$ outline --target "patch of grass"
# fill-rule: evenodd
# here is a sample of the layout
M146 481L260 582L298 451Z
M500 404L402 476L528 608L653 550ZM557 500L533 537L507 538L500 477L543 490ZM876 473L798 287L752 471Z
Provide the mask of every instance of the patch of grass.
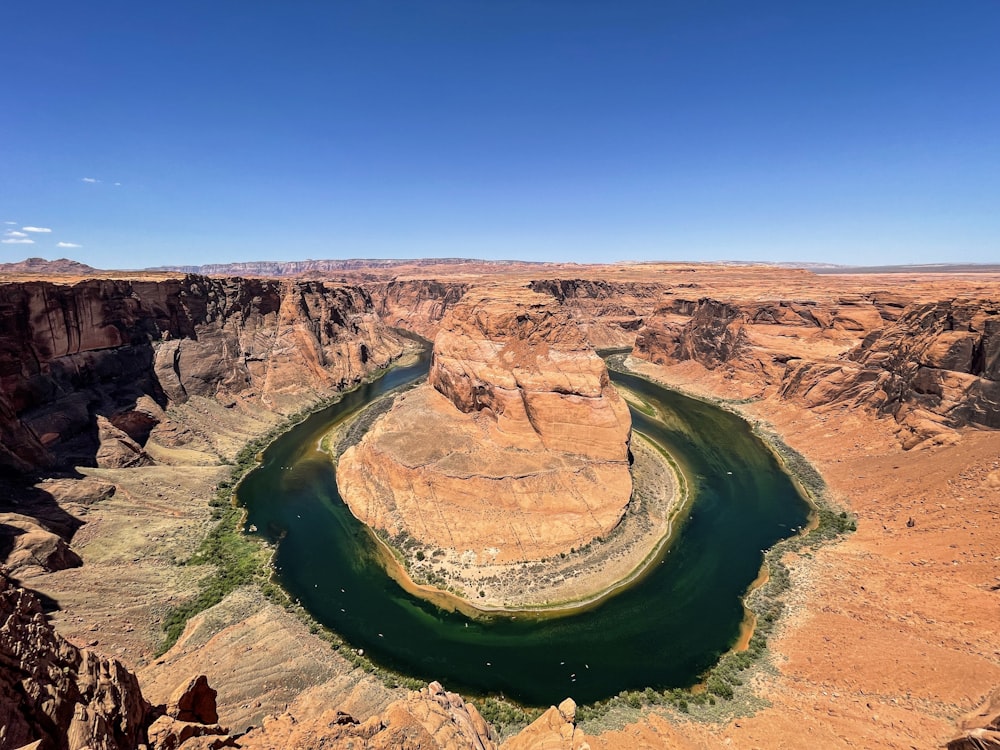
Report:
M500 738L509 737L537 719L543 713L543 709L537 708L525 708L502 698L490 697L472 699L472 701L484 719L497 731Z
M271 601L287 603L289 598L271 579L269 564L273 551L260 539L247 536L242 531L244 512L236 503L235 492L240 480L258 465L260 454L271 442L316 411L329 407L343 398L344 391L320 400L292 415L268 431L245 444L233 459L221 458L219 463L231 467L229 475L218 483L215 494L209 501L211 517L216 523L194 553L184 564L212 566L213 570L200 581L198 593L191 599L171 609L163 621L164 638L155 655L161 656L179 639L189 619L215 605L241 585L256 584ZM370 374L365 380L380 377L385 369Z
M199 582L199 592L195 597L172 609L163 622L164 639L157 651L157 656L162 655L178 640L190 618L217 604L238 587L252 583L265 584L269 579L268 563L271 553L261 541L242 534L239 527L242 519L242 511L232 506L221 513L219 521L186 564L197 565L211 563L215 570Z

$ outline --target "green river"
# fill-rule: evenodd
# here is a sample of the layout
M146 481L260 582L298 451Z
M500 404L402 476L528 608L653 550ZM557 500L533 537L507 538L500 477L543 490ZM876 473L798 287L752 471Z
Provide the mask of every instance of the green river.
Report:
M633 427L667 448L686 475L695 498L678 535L648 575L595 608L565 617L496 616L479 620L444 611L403 591L383 570L371 536L350 512L338 494L332 462L318 444L331 427L382 395L426 375L431 355L425 353L417 364L393 369L380 379L345 395L339 403L315 413L264 450L262 464L244 479L237 494L248 511L247 525L276 546L276 578L314 617L381 665L470 694L500 694L527 705L546 706L571 696L580 704L602 699L626 689L688 687L736 642L744 614L741 598L759 573L764 550L806 525L811 510L792 481L745 421L726 411L633 376L612 372L612 380L644 399L643 411L632 409Z

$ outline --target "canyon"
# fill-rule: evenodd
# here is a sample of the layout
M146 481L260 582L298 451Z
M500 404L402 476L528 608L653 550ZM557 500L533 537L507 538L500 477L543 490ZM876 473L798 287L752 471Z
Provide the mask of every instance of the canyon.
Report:
M73 267L66 276L42 281L38 269L0 269L0 551L9 577L0 600L15 601L10 651L27 642L48 673L114 674L114 686L80 676L51 703L45 720L26 718L16 743L41 739L41 721L55 721L76 746L130 747L153 739L150 705L168 706L177 688L203 673L218 694L218 719L239 746L392 747L512 747L934 747L996 732L988 696L1000 683L998 564L1000 489L1000 304L996 273L819 274L771 267L682 264L578 265L432 263L298 269L311 278L220 278L164 272L95 274ZM209 501L245 444L404 356L413 344L397 327L443 341L430 383L407 395L421 414L438 413L506 440L563 452L566 433L532 427L531 406L557 399L569 425L591 420L561 406L569 399L606 400L598 412L616 437L571 446L582 455L621 466L627 433L591 348L631 349L627 367L657 381L719 401L782 438L822 473L830 500L857 518L857 532L834 544L785 556L792 584L766 668L753 673L748 690L767 699L756 710L706 721L652 705L615 709L600 722L579 721L571 703L552 708L521 732L500 738L470 703L435 683L416 692L385 685L321 639L299 618L248 584L193 618L176 644L160 656L161 624L170 608L195 596L208 566L186 564L214 523ZM563 354L540 343L561 340L588 377L554 388L510 379L518 363L499 368L495 342L518 325L518 305L536 306L552 329L513 338L542 373ZM517 301L491 326L468 328L469 311L490 294ZM27 655L2 661L24 717L40 715L26 699ZM537 560L574 541L548 528L525 557ZM586 535L613 524L620 496ZM545 405L545 425L558 423Z

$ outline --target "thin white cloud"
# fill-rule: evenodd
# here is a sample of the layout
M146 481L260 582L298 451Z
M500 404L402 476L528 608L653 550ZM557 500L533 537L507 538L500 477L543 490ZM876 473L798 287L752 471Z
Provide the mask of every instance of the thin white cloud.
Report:
M123 184L120 182L114 182L114 186L120 186Z
M5 235L13 237L25 237L28 235L24 232L13 230L9 230L5 232Z
M23 231L27 232L38 233L50 233L52 232L51 228L28 226L22 227Z
M8 225L15 225L18 223L14 221L5 221L5 224Z
M81 179L81 181L86 183L95 184L101 182L98 179L90 177L85 177Z
M30 239L20 238L7 238L0 241L0 243L5 244L34 244L34 240Z
M56 247L61 248L79 248L83 246L77 243L67 242L63 242L61 241L56 244Z

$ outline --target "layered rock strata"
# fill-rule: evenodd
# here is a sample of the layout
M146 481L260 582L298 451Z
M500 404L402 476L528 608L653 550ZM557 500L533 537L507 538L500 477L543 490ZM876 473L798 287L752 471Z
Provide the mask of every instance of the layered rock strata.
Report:
M950 300L916 305L886 292L831 301L729 302L712 299L674 300L660 307L638 334L633 355L657 365L672 365L691 360L732 380L740 395L777 396L816 409L844 406L861 406L892 417L900 424L900 438L906 448L955 439L953 430L967 425L1000 428L1000 304L995 300Z
M903 441L908 448L953 429L970 425L1000 429L1000 300L953 300L910 307L897 320L867 335L861 344L836 363L792 362L782 384L781 397L803 401L808 406L843 404L863 405L895 418L907 431Z
M152 433L158 433L169 447L183 447L185 439L163 412L168 406L203 396L236 406L290 413L392 361L404 344L381 323L365 290L317 283L190 277L160 281L93 280L65 286L41 281L0 285L0 464L22 471L57 464L121 467L151 464L152 459L144 449Z
M403 328L416 333L425 338L433 340L445 315L462 297L470 287L468 283L457 281L439 281L431 279L414 279L365 284L376 309L383 321L391 326Z
M101 655L90 649L77 647L57 634L47 621L38 598L0 574L0 747L13 748L27 745L62 750L131 750L149 743L156 750L172 750L191 737L228 735L228 731L219 726L214 693L203 674L178 687L168 706L153 706L144 698L136 676L119 661Z
M579 324L591 346L600 349L609 349L631 347L645 319L654 313L665 290L665 284L653 282L638 282L610 281L599 279L570 278L566 279L547 279L531 281L530 288L537 292L551 295L562 304Z
M338 485L353 513L365 523L392 536L406 535L429 547L456 550L492 562L526 561L553 556L609 532L619 521L630 498L629 445L631 422L626 405L611 386L603 361L590 349L577 326L553 300L520 288L470 291L445 319L434 344L434 356L428 383L404 395L358 444L343 455L338 468Z

